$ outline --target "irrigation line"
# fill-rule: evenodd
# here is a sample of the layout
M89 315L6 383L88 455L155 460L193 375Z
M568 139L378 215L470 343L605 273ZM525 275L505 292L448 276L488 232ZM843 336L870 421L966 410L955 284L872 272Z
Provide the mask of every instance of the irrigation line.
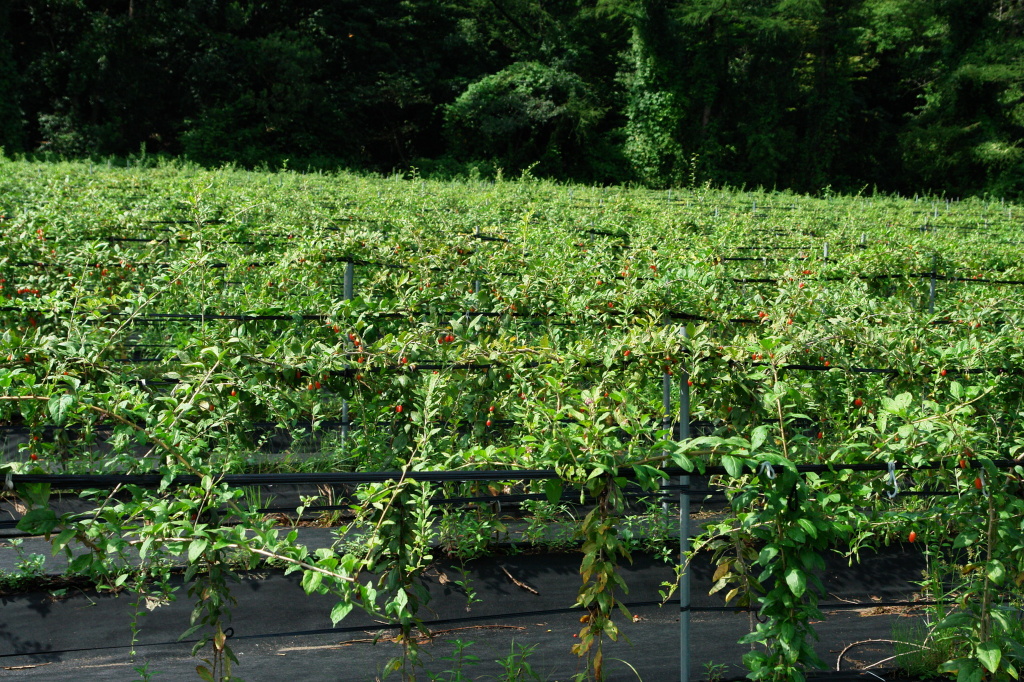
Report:
M524 469L518 470L413 471L292 473L286 474L226 474L216 481L231 486L251 486L281 484L353 484L408 480L432 482L521 481L558 479L562 478L556 471L547 469ZM96 474L13 474L9 478L12 483L49 483L56 489L112 488L121 485L136 485L140 487L158 487L165 481L165 476L158 474ZM888 464L861 463L836 465L794 465L797 473L837 473L845 471L889 472ZM671 466L661 470L668 476L713 475L725 475L729 473L724 466L706 466L693 471ZM945 463L931 463L919 465L896 463L894 469L911 471L924 470L941 470L950 467ZM195 475L175 475L170 485L199 485L201 478ZM993 460L991 464L1000 469L1011 469L1022 464L1014 460ZM637 478L631 466L618 470L617 476L629 480ZM967 464L974 469L976 459Z
M250 322L269 321L325 321L329 320L344 321L344 317L328 313L314 314L297 312L289 314L260 315L238 314L156 313L136 317L134 321L140 323L150 323L170 321L213 320L224 320ZM605 318L617 319L650 315L651 310L635 309L630 311L619 310L588 315L582 312L572 315L539 315L528 312L509 311L472 311L470 317L500 318L505 317L542 324L574 325L587 320L599 321ZM444 317L455 319L466 315L465 311L429 310L410 309L395 311L364 310L365 314L373 318L405 319L411 317ZM674 321L725 322L736 324L762 324L760 319L738 317L721 319L680 311L662 311L666 318ZM0 306L0 311L45 316L56 311L14 306ZM931 325L954 324L952 319L928 320ZM734 281L748 283L765 282L773 280L746 279ZM94 321L90 318L82 316L85 321Z
M338 370L326 370L318 373L338 377L350 377L356 374L391 374L435 370L458 371L514 368L534 368L551 364L562 364L551 362L531 362L517 365L502 363L479 364L475 363L444 364L414 363L410 365L377 365L369 367ZM780 371L794 370L811 371L848 371L855 374L885 374L895 376L916 376L938 372L938 368L923 372L904 372L895 368L877 368L850 366L788 364L779 366ZM947 374L968 376L974 374L1024 375L1024 368L1008 367L982 367L978 368L944 368ZM169 358L111 358L107 361L123 364L163 362ZM586 361L578 363L579 368L608 367L604 362ZM178 380L135 380L144 384L177 384ZM637 360L619 360L616 364L627 366L633 363ZM751 366L771 366L768 362L751 362ZM737 366L743 364L735 361L730 361L731 365Z

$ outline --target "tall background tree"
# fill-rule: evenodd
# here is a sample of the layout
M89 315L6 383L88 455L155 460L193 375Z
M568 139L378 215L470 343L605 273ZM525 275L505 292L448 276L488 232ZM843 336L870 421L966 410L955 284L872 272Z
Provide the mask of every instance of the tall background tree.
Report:
M378 0L374 2L306 0L0 0L0 144L9 152L50 152L62 155L127 155L144 151L186 156L201 163L282 164L446 173L531 173L588 182L640 182L657 188L703 182L757 185L806 191L870 189L1020 196L1024 191L1024 36L1024 0Z

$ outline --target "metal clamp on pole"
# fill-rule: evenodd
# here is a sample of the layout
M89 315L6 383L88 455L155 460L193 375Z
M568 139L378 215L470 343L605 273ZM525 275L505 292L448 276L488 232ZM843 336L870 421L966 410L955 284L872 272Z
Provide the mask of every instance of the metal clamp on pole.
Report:
M893 488L892 492L887 492L887 496L891 499L895 498L899 493L899 488L895 473L895 461L890 461L888 464L888 479Z

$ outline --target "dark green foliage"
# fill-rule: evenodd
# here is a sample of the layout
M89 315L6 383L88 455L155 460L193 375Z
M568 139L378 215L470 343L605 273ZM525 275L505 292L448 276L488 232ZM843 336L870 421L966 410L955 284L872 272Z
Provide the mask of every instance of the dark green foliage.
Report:
M179 154L209 164L347 166L387 172L415 167L426 173L519 172L590 182L638 182L662 188L702 183L781 187L803 191L879 189L889 191L1024 195L1024 64L1024 4L1019 0L383 0L373 2L304 0L207 2L199 0L0 0L0 146L11 152L50 152L62 155L128 155L139 151Z
M518 171L536 163L538 172L567 176L566 164L580 157L603 113L596 96L578 75L533 62L518 62L495 74L486 76L472 84L445 110L446 131L451 142L451 151L460 158L492 160L497 165L509 164L507 170Z
M15 63L9 19L10 13L10 1L0 0L0 148L19 149L23 146L22 135L23 122L20 101L21 80L18 75Z

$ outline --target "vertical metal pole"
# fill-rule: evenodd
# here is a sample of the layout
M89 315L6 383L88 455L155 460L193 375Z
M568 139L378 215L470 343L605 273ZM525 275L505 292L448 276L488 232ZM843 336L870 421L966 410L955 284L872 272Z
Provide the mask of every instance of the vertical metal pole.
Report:
M663 414L661 430L669 430L672 428L671 421L671 376L664 371L662 385ZM668 508L668 500L663 497L662 509L667 512ZM663 455L667 457L669 451L663 451Z
M929 313L934 315L934 309L936 289L936 256L933 255L932 269L930 277L929 298Z
M354 267L352 262L350 261L345 264L343 283L343 289L344 301L352 300L353 296ZM349 407L347 399L342 400L342 444L344 452L347 440L349 429Z
M680 682L690 682L690 652L689 648L690 632L690 580L689 571L686 567L687 555L690 549L689 535L690 531L690 498L689 494L690 476L679 476L679 487L680 564L684 567L679 576L680 614ZM682 441L690 439L690 407L689 372L685 368L680 373L679 439ZM685 325L682 336L687 337Z
M353 290L354 268L352 262L346 262L345 266L343 290L344 300L351 300L353 297Z
M349 428L349 416L348 401L343 399L342 404L342 442L343 452L345 452L345 445L347 440Z

